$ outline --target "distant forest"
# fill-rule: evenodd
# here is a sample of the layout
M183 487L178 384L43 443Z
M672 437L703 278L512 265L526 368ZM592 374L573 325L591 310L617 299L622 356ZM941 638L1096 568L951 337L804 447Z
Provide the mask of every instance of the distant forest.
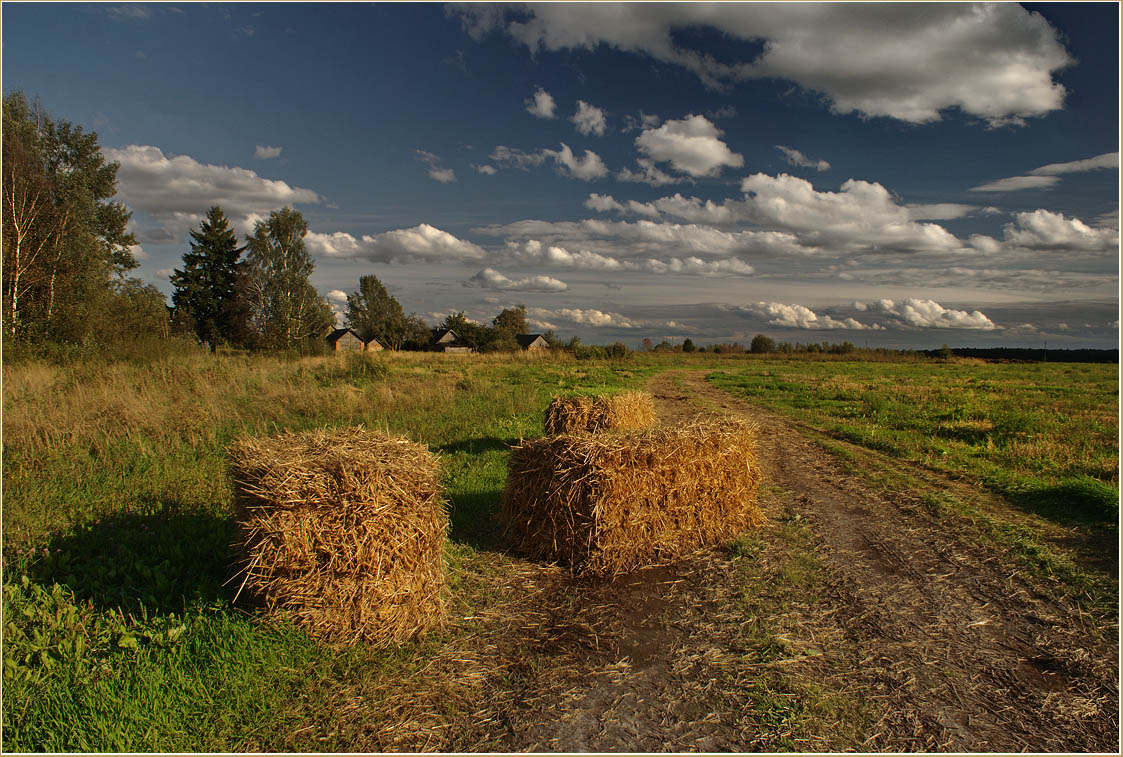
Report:
M956 356L977 358L991 360L1004 360L1024 362L1110 363L1119 363L1119 349L1059 349L991 347L993 348L952 348L951 352ZM928 357L939 357L942 353L941 349L923 351Z

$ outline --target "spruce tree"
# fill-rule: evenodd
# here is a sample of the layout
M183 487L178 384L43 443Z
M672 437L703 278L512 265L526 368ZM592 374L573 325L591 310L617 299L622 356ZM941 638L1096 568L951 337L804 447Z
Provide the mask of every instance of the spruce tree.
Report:
M239 259L245 247L238 247L236 236L220 206L210 208L199 230L191 231L191 249L183 256L183 269L174 271L170 281L175 288L172 299L174 312L184 320L193 322L196 336L214 351L219 343L228 342L238 343L244 339L248 315L244 290L245 266Z

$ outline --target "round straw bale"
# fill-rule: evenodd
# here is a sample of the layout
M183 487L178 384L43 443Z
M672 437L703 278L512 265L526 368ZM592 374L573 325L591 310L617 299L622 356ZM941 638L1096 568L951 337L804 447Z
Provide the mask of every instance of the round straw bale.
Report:
M547 434L554 434L651 428L655 423L654 398L647 392L627 392L619 394L592 397L584 396L564 398L555 396L546 411L544 427Z
M346 643L363 640L382 644L410 639L441 623L445 610L447 582L442 554L449 521L442 502L437 457L423 446L405 439L356 427L239 439L230 447L230 465L237 496L238 541L236 547L239 591L257 600L269 615L285 616L326 641Z
M745 529L765 522L756 500L762 476L755 452L756 425L742 418L703 418L682 426L618 433L556 435L527 441L511 451L503 508L506 537L516 549L532 557L565 565L576 573L611 575L680 558L700 548L728 541Z

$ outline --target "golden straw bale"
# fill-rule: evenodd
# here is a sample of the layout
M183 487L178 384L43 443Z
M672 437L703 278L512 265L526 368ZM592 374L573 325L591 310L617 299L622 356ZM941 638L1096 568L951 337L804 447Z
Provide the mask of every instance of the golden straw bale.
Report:
M591 397L554 398L546 411L545 430L547 434L555 434L651 428L655 422L653 397L645 392L628 392L621 394Z
M621 433L558 435L529 440L512 449L503 506L505 535L515 548L532 558L561 563L574 572L608 576L627 572L638 567L673 561L705 546L726 542L747 528L765 522L756 500L762 474L755 453L756 426L744 419L730 418L697 420L682 426Z
M238 556L240 590L259 600L269 615L286 616L323 640L346 643L362 640L380 643L408 640L441 623L445 611L447 582L442 554L449 521L442 502L437 457L423 446L402 438L359 428L349 428L240 439L230 449L231 470L237 493L239 542L234 545Z

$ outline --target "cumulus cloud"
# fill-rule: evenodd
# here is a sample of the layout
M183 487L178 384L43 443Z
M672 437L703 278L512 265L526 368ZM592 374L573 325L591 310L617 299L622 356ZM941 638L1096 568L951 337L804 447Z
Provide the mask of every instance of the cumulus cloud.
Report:
M474 232L489 236L500 236L512 240L542 240L545 244L577 248L616 258L637 258L660 257L669 253L677 257L728 258L753 253L769 255L789 255L809 252L794 235L785 232L765 231L728 231L697 224L658 223L642 219L634 222L587 219L575 222L552 222L533 220L474 228Z
M879 184L852 179L845 182L837 193L816 191L809 181L785 174L775 177L757 173L744 179L741 186L747 197L741 211L750 219L767 227L789 229L799 233L801 241L826 248L854 250L885 249L905 251L948 252L962 249L963 245L955 236L937 224L924 224L913 221L907 208L898 204L886 188Z
M603 110L582 100L577 101L577 110L571 120L575 125L579 133L588 136L592 135L603 136L606 130L606 118Z
M255 151L254 157L257 159L262 160L274 159L280 156L282 149L281 147L277 147L257 145Z
M865 304L867 312L887 314L894 317L899 324L915 328L935 328L981 330L993 330L997 327L986 315L977 310L970 312L945 308L933 300L910 298L900 301L885 299Z
M849 329L853 330L880 329L879 325L866 325L851 317L840 321L824 314L818 314L803 305L764 301L740 308L741 310L769 319L768 324L783 327L805 329Z
M548 160L553 160L560 174L573 178L589 181L607 176L608 170L600 156L590 150L585 150L584 155L578 158L567 144L560 143L561 150L544 149L536 152L528 152L499 145L489 157L494 162L519 168L523 170L539 166Z
M657 168L653 160L645 158L637 159L638 171L633 171L625 166L616 175L617 180L624 182L637 183L643 183L653 186L660 186L679 183L690 180L686 177L674 177Z
M102 151L107 160L118 162L119 197L133 210L152 218L164 228L140 232L142 239L161 242L171 241L185 235L188 229L200 223L208 208L216 204L222 207L237 228L246 231L252 228L252 221L266 216L273 210L296 204L316 204L321 202L320 196L312 190L291 186L284 181L265 179L249 169L202 163L186 155L166 155L157 147L145 145L129 145L121 148L103 147Z
M497 173L497 169L495 167L488 164L484 164L480 165L473 165L472 167L478 172L485 175L494 175Z
M1061 180L1055 176L1017 176L1000 179L972 187L967 191L984 192L1002 192L1017 191L1027 189L1040 189L1054 186Z
M589 181L605 177L609 171L598 154L586 149L582 158L577 158L566 143L561 143L561 151L543 150L544 155L554 160L558 167L559 172L567 176L585 181Z
M572 251L557 245L547 245L532 239L521 243L512 241L506 242L507 253L521 262L583 270L606 271L637 271L664 274L677 274L703 276L718 276L729 275L748 276L754 273L752 266L737 258L729 258L714 260L704 260L696 256L662 258L621 259L587 250Z
M539 118L552 119L556 117L556 104L553 97L543 89L539 87L536 90L532 98L525 100L526 111Z
M539 319L563 320L594 327L611 327L629 329L640 327L641 323L628 318L618 313L601 311L596 309L565 308L552 310L537 307L527 309L527 315Z
M497 290L510 291L540 292L544 293L565 291L569 287L566 283L553 277L542 275L537 275L515 280L491 268L485 268L478 272L465 282L465 285Z
M1009 246L1039 250L1106 252L1117 248L1119 243L1118 229L1090 227L1078 218L1067 218L1063 214L1041 209L1030 212L1015 213L1014 221L1004 227L1004 242Z
M440 183L451 183L456 181L454 169L442 167L440 157L433 153L418 149L415 154L417 160L429 166L428 174L431 178Z
M943 110L956 108L993 126L1013 124L1063 108L1065 87L1053 81L1053 73L1073 63L1054 29L1042 15L1012 3L872 4L830 3L804 4L769 3L563 4L544 3L518 7L461 5L450 10L476 38L497 27L532 50L591 49L603 45L646 56L693 71L708 88L721 89L741 80L768 78L792 81L806 90L822 93L834 112L889 117L915 123L939 121ZM714 28L731 38L747 42L742 60L719 61L708 53L680 44L673 32L690 27Z
M329 291L326 295L327 299L332 302L341 304L347 302L347 293L339 289L335 289Z
M335 258L359 258L375 262L408 262L441 263L478 260L485 256L484 251L476 245L427 224L421 224L416 227L357 237L345 232L325 233L309 232L305 239L307 248L314 254Z
M737 168L744 165L743 155L732 152L720 138L723 132L702 115L688 115L685 119L667 121L657 128L644 130L635 140L636 148L656 163L668 162L674 170L694 177L715 176L726 166Z
M583 206L600 212L613 211L625 214L634 214L654 218L660 216L660 212L652 203L641 203L632 199L625 204L621 204L609 195L602 195L591 193Z
M825 160L814 160L807 158L801 151L781 145L775 147L784 153L789 164L794 166L814 168L820 172L830 170L830 163Z

